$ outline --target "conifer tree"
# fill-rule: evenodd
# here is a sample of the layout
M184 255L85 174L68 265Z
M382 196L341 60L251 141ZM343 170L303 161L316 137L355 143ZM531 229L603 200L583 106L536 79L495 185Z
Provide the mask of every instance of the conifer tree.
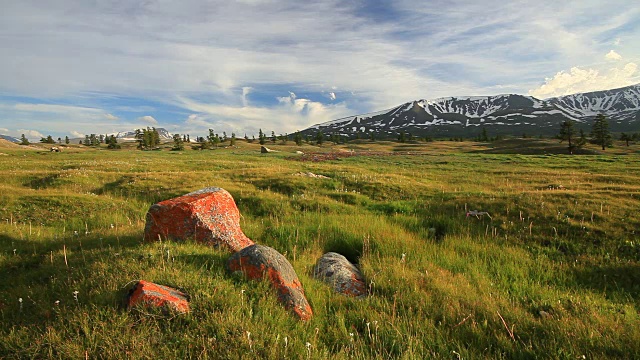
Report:
M606 118L603 114L598 114L593 124L591 134L591 138L592 142L600 146L604 151L606 147L610 147L612 144L612 139L611 135L609 131L608 122Z
M22 134L21 136L21 140L20 145L29 145L30 143L28 139L26 138L25 134Z

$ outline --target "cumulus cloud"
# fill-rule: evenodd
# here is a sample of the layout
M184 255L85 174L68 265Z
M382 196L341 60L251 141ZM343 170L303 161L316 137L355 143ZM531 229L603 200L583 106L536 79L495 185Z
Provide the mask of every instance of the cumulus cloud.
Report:
M615 61L623 59L622 58L622 56L615 51L614 50L610 50L610 52L605 55L605 57L607 60L611 60Z
M195 112L188 116L184 123L187 132L205 132L209 127L215 130L224 129L240 133L257 134L259 128L264 131L273 130L280 132L292 132L304 129L311 125L350 115L352 111L343 103L332 104L326 105L322 103L299 97L294 92L289 92L289 96L277 97L277 104L268 106L252 106L209 104L182 97L179 98L181 106Z
M21 134L23 134L29 139L39 139L45 136L40 132L36 130L24 129L18 129L17 132Z
M529 95L539 98L545 98L592 91L617 88L632 85L638 81L637 70L637 64L630 62L620 68L613 68L603 73L596 69L575 67L571 68L569 72L561 71L551 78L547 78L544 84L537 88L529 91Z
M148 115L137 118L140 121L148 124L157 125L158 123L158 121L153 117L149 115Z
M86 135L82 133L74 130L73 129L70 133L73 137L77 138L81 138L85 136Z

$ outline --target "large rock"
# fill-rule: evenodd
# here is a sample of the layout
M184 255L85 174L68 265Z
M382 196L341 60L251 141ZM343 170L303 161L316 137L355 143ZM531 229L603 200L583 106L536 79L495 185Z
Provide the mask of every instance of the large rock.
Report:
M367 295L366 285L363 277L360 271L342 255L334 252L328 252L318 260L314 269L314 277L323 281L331 285L336 292L349 296L356 297L363 297Z
M239 224L240 214L232 196L224 189L211 187L196 191L176 198L163 201L151 206L146 216L146 223L144 237L145 241L156 241L160 237L164 239L183 240L191 238L196 241L217 247L222 246L234 252L254 244L242 231Z
M163 308L167 308L184 313L189 312L188 296L184 293L178 290L165 286L142 280L140 280L130 289L127 300L127 305L131 308L139 306L147 306Z
M285 307L291 311L302 320L307 320L311 318L312 314L312 310L305 296L303 288L294 269L284 256L274 249L266 246L258 245L251 245L234 254L228 259L227 266L231 272L242 271L249 279L258 280L267 277L277 292L279 301L283 303Z

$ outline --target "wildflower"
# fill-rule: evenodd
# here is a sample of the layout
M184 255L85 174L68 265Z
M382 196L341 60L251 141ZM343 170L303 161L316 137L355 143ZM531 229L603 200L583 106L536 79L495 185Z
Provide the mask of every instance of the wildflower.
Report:
M72 293L74 297L74 299L77 303L78 301L78 297L79 291L75 290L77 291L75 291Z
M22 312L23 304L23 300L21 297L17 300L19 301L20 312Z
M404 263L406 259L406 254L404 253L402 253L401 262Z

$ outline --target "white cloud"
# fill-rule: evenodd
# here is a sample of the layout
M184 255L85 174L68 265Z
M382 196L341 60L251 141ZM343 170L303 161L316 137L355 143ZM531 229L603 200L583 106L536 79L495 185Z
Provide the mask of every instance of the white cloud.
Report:
M306 128L314 124L331 120L353 114L344 103L327 105L307 99L297 97L293 92L289 92L289 96L277 98L278 104L268 107L242 106L207 104L183 97L177 98L182 106L194 112L184 122L186 133L193 132L205 133L208 128L212 128L217 131L230 131L238 133L257 134L260 127L264 131L270 131L285 132L289 133ZM269 119L268 123L264 119Z
M157 125L158 123L158 121L152 116L148 115L137 118L140 121L148 124Z
M615 51L614 50L610 50L610 52L605 55L605 57L607 60L611 60L615 61L623 59L622 58L622 56Z
M69 133L73 136L71 137L80 138L84 138L85 136L86 135L80 132L74 131L73 130Z
M23 134L30 140L37 139L39 140L40 138L45 137L42 133L36 130L22 129L18 129L17 131L20 135Z
M250 92L251 92L252 88L250 87L243 87L242 90L242 100L243 106L248 106L248 99L247 97Z
M120 118L109 113L108 113L104 115L107 120L111 120L114 121L119 119Z
M330 92L329 94L329 98L332 100L335 100L336 98L336 96L334 92Z
M593 91L623 87L635 84L638 80L637 71L637 64L629 62L621 68L613 68L604 73L592 68L583 69L578 67L571 68L569 72L561 71L556 74L553 78L547 78L544 84L537 88L529 91L529 95L540 98L545 98L577 93Z
M7 133L5 132L9 132L9 129L5 128L0 128L0 132Z

